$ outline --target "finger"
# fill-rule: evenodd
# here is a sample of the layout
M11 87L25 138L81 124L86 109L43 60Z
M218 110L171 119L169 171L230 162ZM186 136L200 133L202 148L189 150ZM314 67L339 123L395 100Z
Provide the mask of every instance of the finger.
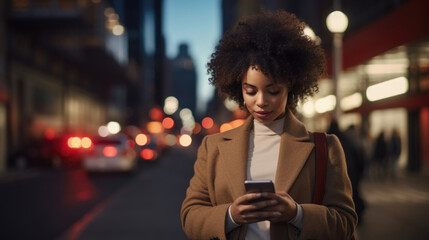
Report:
M260 193L250 193L246 194L240 197L240 200L241 204L246 204L252 201L252 200L254 201L262 197L262 194Z
M282 196L278 195L277 193L263 192L262 194L261 192L261 197L275 200L280 201L282 201Z
M270 208L278 204L278 201L274 200L268 200L264 201L259 201L254 203L243 205L240 206L240 210L243 212L248 212L266 210L264 209Z
M266 199L268 200L263 200L256 202L252 204L250 204L254 207L253 209L257 210L261 209L265 209L266 208L271 207L278 204L279 203L278 200L270 199Z

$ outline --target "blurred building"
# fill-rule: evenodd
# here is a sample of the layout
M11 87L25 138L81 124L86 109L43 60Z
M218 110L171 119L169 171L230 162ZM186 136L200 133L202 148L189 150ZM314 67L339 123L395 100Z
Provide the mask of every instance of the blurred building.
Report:
M34 140L45 137L46 131L57 134L69 131L75 131L96 134L98 127L110 119L125 123L127 115L126 104L128 85L134 81L127 71L128 61L127 34L119 16L107 1L92 0L11 0L2 2L3 13L2 18L4 25L0 26L3 38L0 46L7 46L5 55L0 47L0 59L6 59L0 62L0 82L5 82L6 95L7 142L8 156L12 155ZM0 164L5 168L4 162Z
M195 115L196 111L196 104L197 98L196 93L196 85L197 83L195 66L192 58L189 53L189 49L188 45L183 43L184 44L180 44L178 53L177 57L170 61L169 77L168 86L166 86L166 92L171 96L175 96L179 101L180 108L189 108Z
M144 122L149 120L148 112L152 107L157 106L159 107L163 105L163 100L165 97L165 91L166 71L165 42L162 27L163 26L162 22L163 16L162 14L163 0L141 0L143 5L143 24L140 35L143 36L143 64L141 69L142 73L141 80L140 96L142 105L140 109L142 113L139 120Z
M0 172L6 169L7 150L7 145L6 141L7 137L7 124L6 126L7 118L7 107L8 97L6 78L6 37L1 37L0 40ZM1 0L0 5L0 36L7 36L6 35L6 20L5 16L6 10L6 2Z
M404 150L400 158L400 165L411 171L418 171L423 161L429 162L429 31L427 24L429 20L429 2L424 0L373 0L369 1L337 0L305 0L301 1L257 0L223 0L222 4L223 20L223 31L230 29L238 20L264 8L270 10L282 9L294 13L308 24L321 40L321 45L326 51L328 76L319 83L320 93L300 107L300 118L306 123L310 130L327 131L335 104L340 105L341 113L339 120L340 128L345 129L351 125L355 125L371 138L377 136L379 132L384 131L389 134L395 128L400 130ZM348 16L349 24L343 39L343 62L338 84L339 96L333 96L333 83L330 76L332 72L332 35L326 27L326 16L334 10L341 10ZM223 111L223 105L220 99L211 104L212 111ZM393 89L397 93L388 93Z

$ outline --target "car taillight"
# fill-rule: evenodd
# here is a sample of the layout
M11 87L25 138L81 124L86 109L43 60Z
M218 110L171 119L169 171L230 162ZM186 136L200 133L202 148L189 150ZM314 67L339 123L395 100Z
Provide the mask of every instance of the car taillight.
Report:
M103 155L107 157L113 157L117 155L117 150L114 146L108 145L107 147L106 145L103 149Z
M92 147L92 141L91 139L87 137L83 137L81 140L81 144L82 148L88 149Z
M81 139L78 137L70 137L67 142L68 147L71 148L80 148L81 146Z
M89 149L93 146L92 141L89 137L82 137L84 138L76 137L70 137L69 139L68 137L67 146L70 148L75 149L82 148Z
M140 153L140 155L143 159L147 160L151 160L155 159L157 155L155 151L151 149L143 149Z

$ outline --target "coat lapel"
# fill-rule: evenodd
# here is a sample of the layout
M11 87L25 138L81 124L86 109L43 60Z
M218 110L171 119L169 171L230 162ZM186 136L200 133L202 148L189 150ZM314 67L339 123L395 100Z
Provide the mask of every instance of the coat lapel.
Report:
M243 125L224 134L224 141L219 144L219 150L221 158L222 170L225 171L227 178L233 193L233 199L237 198L245 193L244 182L246 178L247 170L248 153L249 137L251 128L253 124L253 118L249 117Z
M288 192L298 176L307 160L311 152L314 147L314 143L310 142L310 138L305 126L301 122L297 120L291 112L287 112L285 120L284 129L281 138L279 157L275 181L275 185L276 191L284 191Z
M302 169L314 146L304 125L294 117L295 116L288 110L285 118L284 129L281 138L279 158L275 180L275 189L278 191L284 191L288 192ZM233 193L233 200L245 193L244 182L246 178L248 157L249 138L251 129L253 125L253 117L250 116L243 125L238 128L232 130L224 133L224 140L218 145L221 158L222 170L225 171L229 183Z

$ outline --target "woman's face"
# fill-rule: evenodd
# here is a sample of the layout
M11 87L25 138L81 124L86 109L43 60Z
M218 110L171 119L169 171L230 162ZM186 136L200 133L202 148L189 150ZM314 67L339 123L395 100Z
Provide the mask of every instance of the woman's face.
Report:
M252 116L261 123L268 124L275 120L284 116L288 97L288 90L285 85L277 84L263 74L257 67L252 66L248 69L247 73L242 81L242 93L246 107Z

